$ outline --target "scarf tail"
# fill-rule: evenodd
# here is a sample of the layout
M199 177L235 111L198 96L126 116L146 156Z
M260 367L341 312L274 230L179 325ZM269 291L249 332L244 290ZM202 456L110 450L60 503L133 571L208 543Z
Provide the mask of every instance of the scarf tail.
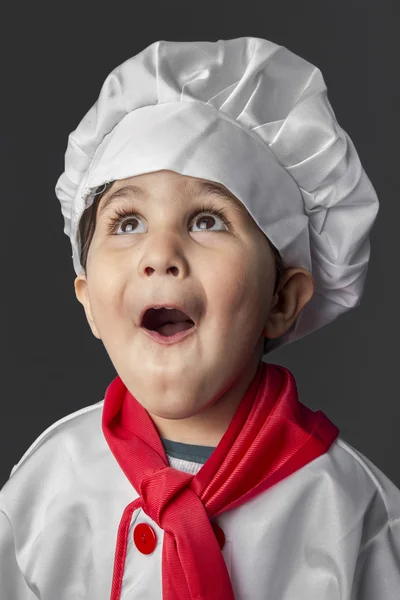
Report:
M193 551L190 533L177 539L172 535L164 532L164 536L162 560L163 600L235 600L232 586L225 562L217 541L213 533L211 538L206 539L201 551Z

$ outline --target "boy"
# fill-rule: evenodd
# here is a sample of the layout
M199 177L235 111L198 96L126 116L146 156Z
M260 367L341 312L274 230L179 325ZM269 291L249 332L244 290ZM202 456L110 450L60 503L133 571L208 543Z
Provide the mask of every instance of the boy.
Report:
M299 401L293 375L283 367L262 361L262 355L314 331L360 302L369 258L369 232L377 215L378 201L350 139L336 122L320 71L282 47L262 39L246 37L218 42L157 42L110 73L95 104L69 138L65 170L56 187L73 252L76 296L83 306L93 334L102 341L119 375L108 386L104 400L67 416L48 428L22 457L0 495L0 599L145 599L398 600L400 592L400 491L375 465L341 439L337 427L320 411L314 413Z

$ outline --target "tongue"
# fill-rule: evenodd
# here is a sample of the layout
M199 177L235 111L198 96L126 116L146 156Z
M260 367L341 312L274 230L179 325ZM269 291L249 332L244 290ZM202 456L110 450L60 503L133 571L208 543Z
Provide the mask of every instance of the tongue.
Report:
M181 321L174 323L167 323L155 329L159 334L166 336L170 336L178 332L186 330L192 327L194 325L186 321Z

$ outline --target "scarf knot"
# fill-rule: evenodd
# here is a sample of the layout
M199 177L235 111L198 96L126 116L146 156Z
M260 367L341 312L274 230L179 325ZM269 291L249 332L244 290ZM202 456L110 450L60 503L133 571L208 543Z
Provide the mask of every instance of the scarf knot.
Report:
M193 479L193 475L182 472L168 466L165 466L144 476L139 485L139 491L141 498L141 504L144 511L147 515L163 529L165 524L163 518L166 508L177 503L180 497L188 487Z

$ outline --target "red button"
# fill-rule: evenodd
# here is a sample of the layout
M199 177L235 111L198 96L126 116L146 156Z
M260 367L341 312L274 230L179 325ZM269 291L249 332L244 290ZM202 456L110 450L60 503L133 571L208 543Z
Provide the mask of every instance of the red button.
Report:
M135 527L133 535L134 541L137 548L141 553L145 554L149 554L153 552L156 546L156 542L157 540L156 535L152 527L145 523L140 523Z
M221 550L222 550L225 544L225 535L221 527L215 523L211 523L213 529L215 534Z

